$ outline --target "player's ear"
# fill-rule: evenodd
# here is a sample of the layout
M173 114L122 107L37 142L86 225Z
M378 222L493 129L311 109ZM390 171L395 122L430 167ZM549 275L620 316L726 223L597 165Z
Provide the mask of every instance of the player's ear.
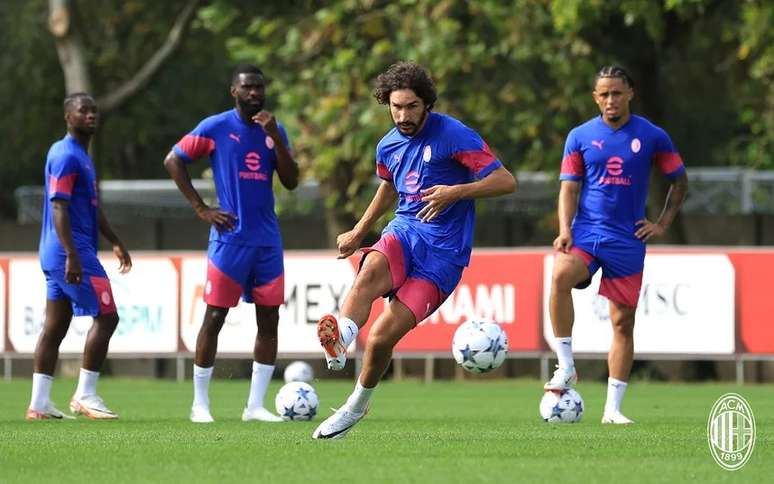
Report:
M236 87L232 84L230 87L230 93L234 98L238 97L236 95Z

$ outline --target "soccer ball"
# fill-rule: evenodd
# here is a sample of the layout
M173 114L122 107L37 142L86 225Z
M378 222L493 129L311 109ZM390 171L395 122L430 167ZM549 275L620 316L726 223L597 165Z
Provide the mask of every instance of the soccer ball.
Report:
M460 325L455 332L452 343L452 351L455 361L466 370L473 373L485 373L497 368L502 364L507 354L508 342L507 335L497 323L493 321L469 320Z
M275 405L277 413L285 420L298 421L307 421L313 419L317 412L319 404L319 399L313 387L307 383L303 382L291 382L286 384L280 389L275 398Z
M572 389L568 389L560 392L556 391L546 391L543 396L539 406L540 414L544 421L552 423L575 423L580 421L583 415L584 409L584 403L582 398L576 390Z
M295 381L310 383L314 377L314 373L311 365L303 361L294 361L287 366L284 372L284 381L287 383Z

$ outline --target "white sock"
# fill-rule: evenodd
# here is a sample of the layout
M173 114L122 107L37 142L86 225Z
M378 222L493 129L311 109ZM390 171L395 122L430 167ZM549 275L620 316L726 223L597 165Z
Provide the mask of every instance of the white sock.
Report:
M620 408L623 397L629 383L610 377L608 380L608 390L604 413L607 414L620 412Z
M273 365L268 365L253 361L251 383L247 407L249 409L259 408L264 406L264 399L266 391L273 374L275 366Z
M208 388L214 367L204 368L193 364L193 371L194 394L193 407L200 407L209 408Z
M340 334L341 336L341 341L344 347L348 348L352 341L357 337L359 330L358 326L354 321L349 318L345 317L341 317L338 321Z
M361 385L358 379L354 390L347 400L345 404L351 411L359 413L364 411L367 407L372 394L375 388L366 388Z
M572 337L558 337L554 339L557 343L556 347L557 347L556 351L558 360L558 364L560 368L569 368L574 367L574 361L572 351Z
M40 373L33 373L31 399L30 404L30 408L37 411L41 411L45 410L46 406L50 399L50 390L54 379L53 376Z
M82 397L96 395L96 386L100 373L98 372L88 370L81 368L77 387L75 393L74 398L79 399Z

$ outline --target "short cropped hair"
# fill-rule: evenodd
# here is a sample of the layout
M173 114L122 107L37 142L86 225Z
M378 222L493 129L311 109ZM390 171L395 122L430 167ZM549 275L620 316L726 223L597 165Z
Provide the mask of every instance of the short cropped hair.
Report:
M255 74L264 77L262 70L254 64L242 63L237 65L233 71L231 79L232 85L237 81L240 74Z
M377 101L381 104L389 104L389 100L390 94L394 91L404 89L410 89L422 100L429 110L437 100L437 94L435 86L427 71L421 65L411 62L399 62L392 65L383 73L378 76L373 94Z
M65 113L71 110L75 106L76 102L82 99L87 98L93 101L93 97L89 94L85 92L76 92L67 95L63 101L63 108Z

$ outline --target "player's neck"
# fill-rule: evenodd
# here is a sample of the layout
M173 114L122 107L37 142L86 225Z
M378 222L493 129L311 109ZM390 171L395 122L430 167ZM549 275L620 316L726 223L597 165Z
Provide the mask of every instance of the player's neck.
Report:
M91 134L84 134L68 128L68 133L76 142L82 146L84 150L88 151L89 146L91 138Z
M631 117L631 113L627 113L626 115L619 117L614 120L607 118L603 115L602 118L603 122L611 128L611 129L616 130L623 126L629 121Z
M236 109L237 113L240 119L245 123L249 125L253 125L256 124L253 120L251 115L249 115L241 110L237 104Z

